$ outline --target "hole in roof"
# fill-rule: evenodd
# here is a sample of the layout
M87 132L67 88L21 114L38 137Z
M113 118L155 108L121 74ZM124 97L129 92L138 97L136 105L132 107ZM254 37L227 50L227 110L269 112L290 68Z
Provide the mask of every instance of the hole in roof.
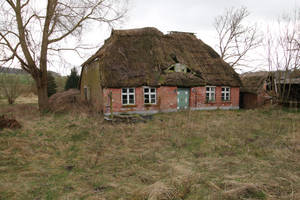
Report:
M171 53L170 56L173 60L175 63L179 63L179 62L175 54L173 53Z

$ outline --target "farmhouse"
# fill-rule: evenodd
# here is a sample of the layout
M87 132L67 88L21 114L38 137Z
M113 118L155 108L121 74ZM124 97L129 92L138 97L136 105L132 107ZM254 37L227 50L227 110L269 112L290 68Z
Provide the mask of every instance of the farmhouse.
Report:
M142 29L120 30L113 30L110 37L106 40L103 46L92 56L87 61L82 64L82 68L80 81L81 97L92 104L96 110L102 111L106 114L112 113L146 113L167 112L176 111L182 109L200 110L209 109L239 109L239 93L241 82L239 76L228 64L224 62L214 50L196 37L193 33L179 32L172 32L164 34L155 28L140 28Z

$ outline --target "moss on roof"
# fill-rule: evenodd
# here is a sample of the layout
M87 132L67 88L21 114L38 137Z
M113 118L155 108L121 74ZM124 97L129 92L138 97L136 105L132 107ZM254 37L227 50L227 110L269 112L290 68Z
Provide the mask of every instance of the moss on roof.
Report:
M120 87L133 87L145 85L156 86L164 85L188 87L206 85L223 85L239 87L241 83L238 74L226 63L219 56L213 49L198 39L192 34L186 33L174 32L165 35L155 28L141 28L143 29L120 30L113 30L110 37L98 51L83 64L84 67L97 58L99 58L100 68L103 74L102 81L102 86L115 88ZM178 73L174 72L166 73L166 69L175 63L173 57L175 55L179 63L183 64L189 67L194 72L191 74Z

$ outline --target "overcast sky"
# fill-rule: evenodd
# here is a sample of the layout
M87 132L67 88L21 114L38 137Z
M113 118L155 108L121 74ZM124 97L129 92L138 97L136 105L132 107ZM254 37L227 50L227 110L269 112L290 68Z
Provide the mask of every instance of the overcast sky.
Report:
M129 0L129 10L123 24L116 28L126 29L146 27L155 27L165 33L169 31L180 31L196 33L197 37L216 49L215 31L213 27L214 18L224 13L226 9L233 7L238 8L243 6L247 8L250 13L249 19L249 23L257 23L262 29L266 28L266 25L271 23L284 13L291 13L296 7L300 8L300 0ZM91 31L88 37L95 39L96 43L101 43L110 36L110 30L107 28L103 28L101 32L95 32ZM74 59L74 65L82 62L85 60L77 58L79 59Z

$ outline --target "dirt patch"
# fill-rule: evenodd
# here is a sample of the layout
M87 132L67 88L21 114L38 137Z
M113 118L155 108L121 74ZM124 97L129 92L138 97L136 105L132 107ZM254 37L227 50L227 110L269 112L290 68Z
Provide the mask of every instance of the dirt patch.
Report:
M0 130L4 129L5 128L14 129L18 129L22 127L18 121L14 118L8 118L7 116L3 115L1 115L0 118Z
M76 89L70 89L70 90L62 92L57 93L53 95L49 98L50 111L57 113L64 112L77 112L81 113L82 112L86 113L90 110L87 104L84 103L80 98L80 91Z

